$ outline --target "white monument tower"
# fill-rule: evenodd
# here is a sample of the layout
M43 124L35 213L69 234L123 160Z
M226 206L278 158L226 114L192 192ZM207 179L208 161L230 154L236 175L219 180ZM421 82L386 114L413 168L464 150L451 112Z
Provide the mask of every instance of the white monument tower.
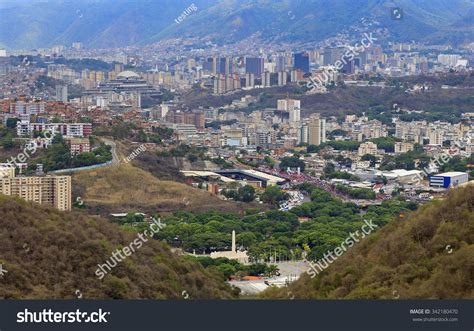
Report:
M216 258L225 257L225 258L238 260L241 263L248 263L249 257L248 259L247 251L237 251L236 246L236 233L234 229L232 232L232 244L231 251L223 251L211 252L210 257L212 258Z
M232 232L232 252L235 253L236 253L236 234L234 229Z

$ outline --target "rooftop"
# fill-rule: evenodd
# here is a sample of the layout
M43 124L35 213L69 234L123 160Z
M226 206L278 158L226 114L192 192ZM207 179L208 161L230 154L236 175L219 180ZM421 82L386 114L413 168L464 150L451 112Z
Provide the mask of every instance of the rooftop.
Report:
M121 71L117 76L117 78L127 79L134 78L140 78L140 76L136 73L132 71Z
M456 176L465 175L468 173L462 172L446 172L444 173L443 173L435 175L436 176L452 177Z

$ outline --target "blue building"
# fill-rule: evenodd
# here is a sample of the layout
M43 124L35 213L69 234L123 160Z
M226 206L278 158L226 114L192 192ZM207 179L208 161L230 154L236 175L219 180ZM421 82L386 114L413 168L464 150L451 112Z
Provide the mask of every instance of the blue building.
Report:
M459 186L461 184L468 182L468 174L463 172L448 172L432 176L429 177L429 183L430 187L446 188Z
M264 59L262 58L247 57L246 60L245 67L246 65L246 73L251 73L255 74L256 77L260 77L264 71Z
M303 71L304 73L308 73L310 72L309 67L309 56L307 53L301 52L303 53L298 53L294 54L294 68Z

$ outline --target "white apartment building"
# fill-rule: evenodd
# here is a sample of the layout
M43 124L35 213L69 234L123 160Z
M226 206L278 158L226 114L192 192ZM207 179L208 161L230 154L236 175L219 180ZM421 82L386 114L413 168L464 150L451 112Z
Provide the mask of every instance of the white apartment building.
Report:
M92 134L92 123L31 123L28 121L19 121L16 128L18 136L31 136L35 132L42 132L47 131L55 133L59 133L68 138L78 138L87 137Z
M322 144L326 142L326 119L322 118L320 118L319 114L313 114L313 115L312 119L311 117L308 124L307 123L308 131L308 144L317 146Z
M414 149L414 145L413 143L401 142L396 142L394 145L394 150L395 154L407 153L407 152L415 150Z
M359 156L364 156L362 155L368 154L377 155L378 153L377 146L375 143L371 142L366 142L364 143L363 143L359 146L358 153Z

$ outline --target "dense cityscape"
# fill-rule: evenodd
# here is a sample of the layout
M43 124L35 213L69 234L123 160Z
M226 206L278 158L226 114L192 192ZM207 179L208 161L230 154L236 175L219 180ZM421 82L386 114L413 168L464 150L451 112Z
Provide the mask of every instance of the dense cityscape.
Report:
M136 299L241 298L331 298L384 299L413 298L472 298L472 270L458 266L459 282L450 293L416 284L431 282L437 266L450 263L429 260L455 247L460 265L472 264L472 216L474 168L474 41L471 36L462 41L398 38L378 16L369 14L318 40L270 38L258 30L233 42L223 42L211 36L185 33L151 42L102 47L81 39L29 48L0 46L0 212L18 220L0 239L11 240L10 253L0 256L0 283L16 273L28 281L26 286L8 282L0 292L1 298L76 298L78 291L90 298ZM30 275L33 267L19 257L36 247L58 254L58 284L64 284L54 290L50 279L45 283ZM178 30L213 11L191 3L178 10L171 22ZM384 7L383 17L392 24L404 24L401 8ZM396 262L387 256L415 251L416 244L425 249L421 265L407 253ZM299 11L282 11L286 22L306 19ZM461 219L467 226L432 225ZM78 255L76 245L86 247L90 255ZM58 242L48 231L66 232ZM76 283L65 280L72 269L75 274ZM369 260L369 244L378 255ZM391 281L380 281L390 269ZM74 229L64 230L68 221L74 223ZM366 266L367 272L357 269L355 263ZM439 212L442 203L453 206ZM402 238L397 231L414 234ZM40 219L45 225L32 225Z

